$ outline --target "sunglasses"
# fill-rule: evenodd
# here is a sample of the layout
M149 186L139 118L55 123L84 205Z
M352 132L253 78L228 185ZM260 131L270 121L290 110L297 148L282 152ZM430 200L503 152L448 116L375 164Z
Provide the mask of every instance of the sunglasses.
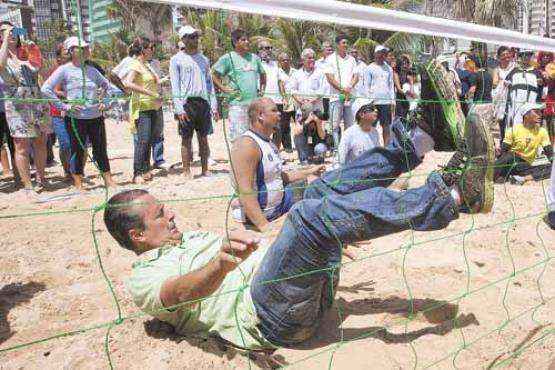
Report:
M271 46L264 46L260 48L263 50L271 50L274 48Z
M187 35L186 38L191 39L198 39L199 37L199 36L196 32L195 34Z

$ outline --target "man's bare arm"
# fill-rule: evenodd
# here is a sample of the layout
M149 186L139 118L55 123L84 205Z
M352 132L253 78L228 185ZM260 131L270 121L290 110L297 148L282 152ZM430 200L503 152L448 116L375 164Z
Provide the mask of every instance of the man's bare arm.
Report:
M212 294L218 289L229 272L236 268L239 264L249 257L258 247L259 239L254 233L246 231L231 231L229 237L229 241L224 242L219 254L205 266L198 270L187 274L166 280L163 284L161 289L160 296L161 301L164 307L169 308L185 302L189 302L204 298Z
M351 88L354 88L358 83L360 79L358 74L354 74L351 81Z
M245 137L241 137L235 141L231 154L232 166L237 184L237 188L239 193L239 200L248 219L261 231L269 223L264 215L258 201L258 195L253 187L256 171L258 164L261 159L261 154L259 149L252 139Z
M330 73L326 73L326 77L328 81L336 90L343 91L342 87L340 85L335 78L335 76L334 75Z
M211 72L213 82L219 90L225 93L232 93L234 90L224 84L220 76L217 72L213 71Z
M315 165L305 169L285 172L286 171L282 172L282 177L283 181L287 184L307 179L312 176L319 177L325 170L325 165Z
M264 93L266 89L266 74L262 73L264 74L260 74L260 87L259 96L262 96Z
M279 91L281 96L284 98L286 97L286 93L285 84L282 80L279 80L278 83Z

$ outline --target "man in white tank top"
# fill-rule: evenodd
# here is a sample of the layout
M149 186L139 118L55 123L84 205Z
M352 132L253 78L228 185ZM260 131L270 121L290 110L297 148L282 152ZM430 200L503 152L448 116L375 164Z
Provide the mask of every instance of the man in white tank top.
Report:
M250 128L236 140L233 146L231 156L232 166L235 182L239 195L239 203L234 206L234 218L239 221L251 224L257 229L262 230L271 222L289 211L295 201L301 199L301 195L296 197L295 193L301 194L305 190L301 185L296 193L293 183L307 180L309 176L319 176L325 169L324 165L313 166L299 171L283 171L281 158L278 150L271 140L272 135L280 123L280 113L275 103L270 98L261 98L252 102L248 110Z

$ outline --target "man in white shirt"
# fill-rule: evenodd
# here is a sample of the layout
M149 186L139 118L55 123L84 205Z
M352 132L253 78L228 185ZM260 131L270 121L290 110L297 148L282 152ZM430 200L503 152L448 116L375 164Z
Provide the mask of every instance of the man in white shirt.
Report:
M360 58L360 54L356 48L352 47L348 53L356 60L357 64L357 72L359 76L359 80L355 87L355 91L354 93L355 99L364 99L367 97L368 93L366 84L366 80L365 76L368 65Z
M324 72L328 57L333 54L334 50L330 42L326 41L322 43L322 58L316 60L315 65L316 71L319 73L321 81L320 84L320 93L322 97L323 113L323 117L326 121L329 119L329 106L330 100L329 96L331 93L331 87Z
M326 78L331 86L330 109L330 124L328 127L332 134L335 148L339 145L340 135L340 124L343 119L345 130L354 123L354 115L351 104L353 99L353 91L359 79L356 71L357 63L353 57L347 54L348 46L348 41L346 35L338 35L336 38L336 51L328 57L325 69Z
M172 57L170 61L170 74L172 93L174 105L174 112L178 120L178 128L182 141L181 153L184 172L184 177L192 178L190 165L192 160L192 137L196 130L199 144L199 152L201 159L202 176L209 176L208 165L208 160L210 152L207 137L212 131L212 116L217 117L218 113L214 87L210 73L210 65L208 60L198 49L198 41L200 34L197 30L189 26L185 26L179 30L179 34L186 48Z
M291 137L291 120L294 116L295 112L295 107L293 98L291 96L291 92L289 88L289 82L293 73L297 70L291 67L291 61L290 57L287 53L283 52L278 55L278 65L279 65L282 78L279 82L279 86L283 97L283 108L281 115L280 126L274 137L274 142L279 149L283 144L283 147L288 154L293 152Z
M322 100L320 96L322 88L322 84L321 73L316 66L315 57L315 53L313 49L308 48L303 50L301 54L301 58L303 64L301 68L293 72L289 80L288 88L290 91L298 109L304 104L310 104L316 109L323 111Z
M263 97L269 98L277 105L281 113L282 103L282 94L279 87L279 81L282 81L284 77L278 63L274 58L273 53L273 48L268 41L264 40L258 44L258 55L261 60L262 65L266 74L266 84L265 89L262 93Z
M357 123L347 129L341 139L338 151L339 160L339 164L343 166L351 162L357 158L362 154L376 147L380 146L379 135L375 127L377 120L377 112L372 102L366 99L357 99L353 106L356 111L355 116Z
M381 45L377 45L374 51L374 62L371 63L366 70L366 81L368 92L368 97L373 101L378 113L378 118L382 129L383 141L385 146L389 141L391 120L392 122L393 108L395 104L395 97L394 76L392 68L385 61L389 49Z
M271 99L277 106L282 118L284 115L283 94L284 96L284 82L286 78L278 63L274 58L273 51L273 47L267 40L262 40L258 45L258 55L260 59L266 75L266 85L262 95L263 97ZM281 127L277 127L273 137L273 141L279 149L281 142Z

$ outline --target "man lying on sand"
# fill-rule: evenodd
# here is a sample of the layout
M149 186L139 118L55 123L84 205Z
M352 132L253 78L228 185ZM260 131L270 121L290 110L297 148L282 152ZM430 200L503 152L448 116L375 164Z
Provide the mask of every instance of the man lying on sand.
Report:
M282 228L275 237L246 231L232 231L225 237L201 231L181 233L174 221L174 213L145 190L130 190L114 195L109 201L104 216L107 229L121 246L136 253L140 258L134 265L127 286L136 304L142 311L172 325L178 333L215 334L239 347L247 349L272 349L278 346L293 347L311 338L317 330L325 311L331 308L341 265L342 245L372 239L410 229L421 231L444 229L463 212L489 212L493 202L492 171L494 149L489 130L478 120L469 119L466 125L463 150L457 152L442 171L431 173L423 186L399 192L387 188L399 175L418 166L429 147L430 137L421 141L423 132L415 127L408 127L400 121L393 122L391 140L386 148L373 148L343 168L325 173L307 188L302 199L293 206L285 218ZM442 124L435 124L433 130L446 130ZM431 137L439 137L435 131Z

